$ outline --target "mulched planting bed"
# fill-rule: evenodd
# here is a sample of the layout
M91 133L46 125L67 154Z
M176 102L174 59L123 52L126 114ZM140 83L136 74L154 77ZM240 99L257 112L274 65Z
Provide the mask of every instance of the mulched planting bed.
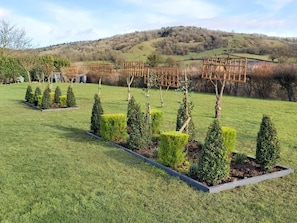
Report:
M289 174L294 172L293 169L287 168L288 167L276 166L268 171L263 170L260 165L256 163L255 159L251 157L247 157L246 161L242 163L237 163L231 160L230 171L230 177L224 181L217 185L208 185L204 182L200 182L196 179L191 177L187 174L179 171L184 169L188 167L181 165L176 169L172 169L161 164L152 158L154 153L155 148L158 146L158 142L154 141L153 145L148 148L137 150L130 150L126 144L118 144L111 142L110 143L115 146L119 148L123 149L132 154L153 165L166 171L170 175L179 177L179 178L197 189L207 192L214 193L246 185L251 184L257 183L265 180L282 177ZM187 160L197 161L202 150L201 146L197 146L197 144L192 142L188 144L187 149ZM87 134L98 139L102 139L91 132L87 132ZM234 152L232 156L236 156Z
M81 108L79 106L71 107L60 107L56 104L54 104L52 108L45 109L39 108L41 107L35 106L35 105L25 101L23 101L24 103L34 109L42 111L59 111L70 110L77 109Z

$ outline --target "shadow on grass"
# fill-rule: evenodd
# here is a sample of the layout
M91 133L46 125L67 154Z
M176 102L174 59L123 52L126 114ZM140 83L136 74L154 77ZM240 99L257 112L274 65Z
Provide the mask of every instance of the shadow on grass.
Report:
M47 127L55 129L61 132L61 134L60 135L65 138L66 138L75 142L81 142L83 141L88 142L89 140L90 139L86 136L85 131L84 129L77 128L69 126L55 124L53 125L44 125Z
M163 181L164 180L168 182L179 178L174 178L164 171L156 167L151 165L138 157L136 157L133 155L128 153L122 149L120 148L112 149L115 148L116 147L107 143L107 146L111 148L111 150L105 151L104 153L109 157L113 159L117 162L121 163L129 167L130 168L137 169L141 171L144 171L149 174L153 174L155 178L156 177L160 177Z

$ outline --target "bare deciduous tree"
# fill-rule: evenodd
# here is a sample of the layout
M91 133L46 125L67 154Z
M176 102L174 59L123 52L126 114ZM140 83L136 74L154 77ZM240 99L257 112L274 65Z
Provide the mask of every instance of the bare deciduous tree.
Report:
M0 24L0 56L5 56L14 50L18 50L27 48L31 47L31 39L26 36L26 33L24 29L21 29L7 21L1 19Z

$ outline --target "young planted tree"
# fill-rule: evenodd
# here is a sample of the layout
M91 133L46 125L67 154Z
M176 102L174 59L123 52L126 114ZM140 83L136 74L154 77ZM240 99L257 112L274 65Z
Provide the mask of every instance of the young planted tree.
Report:
M202 71L202 78L208 79L212 83L215 88L216 99L215 112L215 118L220 118L221 114L221 103L225 86L226 86L226 82L246 82L246 75L247 59L225 58L208 58L203 60Z
M178 110L176 124L176 131L180 131L185 133L189 135L189 140L191 141L195 139L195 134L196 136L195 129L195 128L191 113L191 110L192 112L194 106L193 106L192 102L189 101L189 93L188 88L189 90L189 85L186 73L185 75L185 80L183 81L183 85L185 86L182 87L183 93L183 100Z
M211 125L210 125L206 136L201 155L199 159L197 170L197 176L199 180L208 184L213 185L220 183L224 179L228 177L230 168L227 156L226 155L226 149L224 143L223 133L218 120L216 118Z
M271 169L275 166L277 162L280 157L280 144L278 139L277 132L269 116L265 115L264 115L261 122L260 129L257 136L256 156L256 160L261 166L264 169L270 170Z
M104 113L103 110L101 103L100 98L98 94L95 94L94 98L94 102L92 110L91 121L91 125L90 127L92 131L96 134L100 134L100 118L103 113Z
M71 85L69 85L67 92L66 106L69 107L75 107L76 105L76 99Z
M133 96L132 96L128 104L127 119L127 131L129 135L129 137L127 141L129 148L134 149L139 149L147 147L151 142L151 136L149 132L149 126L148 128L147 123L145 120L144 114L142 113L140 105L136 102Z

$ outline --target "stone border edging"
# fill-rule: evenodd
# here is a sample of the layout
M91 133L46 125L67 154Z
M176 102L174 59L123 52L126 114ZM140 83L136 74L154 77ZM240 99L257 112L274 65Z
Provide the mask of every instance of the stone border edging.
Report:
M290 168L280 166L276 166L281 168L285 170L283 170L275 172L249 178L237 180L238 181L230 182L213 186L208 186L187 176L176 171L157 162L139 154L131 150L112 142L108 141L107 142L116 147L124 150L148 163L165 171L170 175L173 176L177 177L192 186L199 190L206 192L213 193L215 193L239 187L250 184L254 184L265 180L283 177L294 172L294 170ZM104 140L100 137L95 135L91 132L87 130L87 134L92 137L100 140ZM248 157L252 159L254 158Z

